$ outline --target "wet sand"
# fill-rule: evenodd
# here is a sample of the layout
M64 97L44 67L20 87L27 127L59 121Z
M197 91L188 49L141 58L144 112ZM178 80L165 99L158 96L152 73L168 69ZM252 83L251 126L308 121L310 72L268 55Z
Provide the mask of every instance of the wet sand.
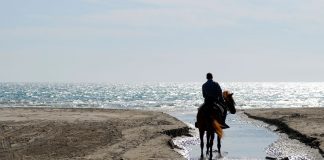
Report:
M184 123L169 115L161 112L156 112L131 110L93 109L60 109L38 108L0 108L0 159L103 159L184 159L181 155L173 150L170 146L170 140L174 137L188 134L189 129Z
M282 132L287 134L290 139L296 139L305 144L311 147L319 150L319 151L323 158L324 156L324 108L282 108L278 109L249 109L243 110L246 115L251 118L263 121L270 124L277 126L276 131Z

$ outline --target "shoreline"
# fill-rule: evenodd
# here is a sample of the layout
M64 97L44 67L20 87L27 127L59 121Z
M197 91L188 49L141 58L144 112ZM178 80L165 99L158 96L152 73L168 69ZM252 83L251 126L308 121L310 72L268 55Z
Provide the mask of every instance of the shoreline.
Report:
M287 134L290 139L295 139L299 141L312 148L316 148L318 150L322 157L324 157L324 116L323 118L324 112L324 108L265 108L261 109L242 109L245 115L246 115L250 118L262 121L268 124L273 125L277 127L277 129L273 131L284 133Z
M181 121L163 112L136 110L112 109L50 108L31 108L18 107L12 108L0 108L0 159L100 159L179 159L186 159L172 148L172 139L175 137L189 134L189 127Z

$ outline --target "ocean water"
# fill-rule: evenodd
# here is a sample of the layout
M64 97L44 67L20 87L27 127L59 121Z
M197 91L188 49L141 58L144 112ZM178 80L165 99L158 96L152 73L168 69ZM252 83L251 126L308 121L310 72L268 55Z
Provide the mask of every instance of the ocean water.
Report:
M177 111L186 110L195 110L203 101L201 90L201 86L203 82L199 83L153 83L131 84L91 83L0 83L0 107L35 106L60 107L70 107L81 108L85 107L102 108L144 109L157 110ZM234 98L237 104L237 108L245 109L246 108L269 108L292 107L324 107L324 82L317 82L311 83L303 82L299 83L295 82L233 82L231 83L220 83L223 90L228 90L234 93Z

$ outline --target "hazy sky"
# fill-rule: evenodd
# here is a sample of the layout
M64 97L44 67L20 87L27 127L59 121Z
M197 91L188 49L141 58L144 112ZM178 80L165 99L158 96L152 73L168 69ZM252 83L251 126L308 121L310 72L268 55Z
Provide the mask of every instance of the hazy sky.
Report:
M324 81L324 1L320 0L152 0L0 0L0 82L20 81L45 82L153 82L160 81L182 82L204 81L206 72L212 72L216 80L221 81Z

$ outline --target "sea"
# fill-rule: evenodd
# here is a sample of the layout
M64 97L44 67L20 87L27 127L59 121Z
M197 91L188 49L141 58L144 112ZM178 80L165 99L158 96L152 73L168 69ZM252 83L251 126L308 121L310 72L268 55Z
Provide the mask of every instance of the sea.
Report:
M130 109L141 109L169 111L196 110L202 104L203 100L201 88L203 82L185 83L172 83L148 83L126 84L121 83L117 84L111 83L0 83L0 107L61 107L72 108L107 108ZM234 98L239 109L256 108L271 108L294 107L324 107L324 82L226 82L220 84L223 90L228 90L234 94Z
M154 110L165 112L177 118L193 128L192 132L193 137L179 137L174 139L174 143L182 149L177 150L187 159L200 159L200 141L198 137L198 131L193 126L198 107L203 103L202 90L202 82L180 83L171 83L166 83L62 83L0 83L0 107L39 107L62 108L92 108L125 109ZM231 128L224 130L225 135L222 142L222 150L221 155L215 153L213 159L237 159L241 160L246 159L253 159L282 158L287 157L294 160L302 160L323 159L317 150L304 145L296 140L291 140L284 134L273 132L275 129L264 123L239 116L228 114L226 122ZM220 82L222 90L227 90L234 93L233 97L236 103L236 109L266 108L313 107L324 107L324 82ZM214 150L216 147L216 142L214 142Z

